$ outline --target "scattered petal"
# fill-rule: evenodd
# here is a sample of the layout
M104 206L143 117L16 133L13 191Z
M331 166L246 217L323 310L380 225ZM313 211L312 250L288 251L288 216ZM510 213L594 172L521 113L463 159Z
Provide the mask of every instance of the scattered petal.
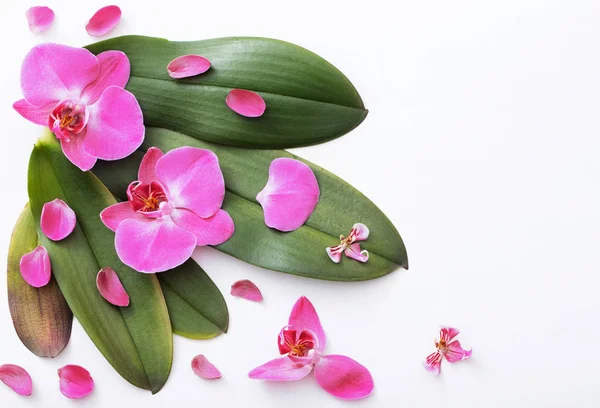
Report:
M55 16L53 10L48 7L44 6L34 6L27 10L26 15L28 22L30 31L36 34L40 33L44 31L51 26L54 20Z
M239 89L233 89L226 97L226 105L235 112L243 116L253 118L262 116L266 108L266 104L263 98L259 95L251 91Z
M234 283L231 287L231 295L243 298L250 301L261 302L263 298L259 288L255 284L249 280L241 280Z
M59 241L65 238L72 233L76 225L76 216L74 211L62 200L58 198L50 202L44 204L41 214L40 226L43 233L50 239L54 241Z
M18 394L24 396L30 396L32 393L32 379L25 369L19 366L11 364L0 365L0 380Z
M322 357L314 369L315 378L321 387L329 393L339 398L346 400L354 400L364 398L368 396L372 393L374 386L373 379L368 369L349 357L338 355L327 355Z
M51 265L50 258L46 249L42 246L39 246L30 252L22 256L20 263L20 271L23 278L29 285L37 288L42 287L48 284L51 278Z
M207 379L220 379L221 375L220 371L211 363L208 360L204 355L200 354L192 360L192 369L196 375L202 378Z
M344 252L344 249L342 245L336 245L338 246L330 247L326 248L326 251L331 260L335 263L339 263L341 260L342 253Z
M94 386L94 382L89 372L81 366L75 365L66 365L58 370L58 375L60 379L60 390L62 394L71 399L79 399L88 396L93 390Z
M321 353L325 348L326 342L326 337L318 315L314 307L307 297L302 296L296 303L293 308L290 315L288 324L300 331L307 329L312 331L316 336L318 343L318 346L314 348Z
M123 307L127 307L130 302L129 296L115 271L109 267L105 267L98 272L96 281L97 287L101 295L110 303L116 306Z
M169 73L169 76L176 79L189 77L198 75L208 71L211 65L210 61L203 56L191 54L178 57L173 60L168 64L167 69Z
M434 373L435 375L439 375L441 370L441 368L442 356L440 352L436 351L428 356L425 361L424 364L425 368L430 372Z
M306 377L312 370L312 364L303 365L292 361L287 355L270 361L254 369L249 373L249 377L253 379L259 379L275 381L294 381Z
M86 25L86 30L89 35L94 36L101 36L106 34L114 28L120 21L122 13L120 8L115 5L111 5L102 8L97 11L88 22Z
M363 263L368 261L369 257L368 251L364 250L361 250L360 245L358 244L351 244L344 252L346 256L350 258L358 261Z

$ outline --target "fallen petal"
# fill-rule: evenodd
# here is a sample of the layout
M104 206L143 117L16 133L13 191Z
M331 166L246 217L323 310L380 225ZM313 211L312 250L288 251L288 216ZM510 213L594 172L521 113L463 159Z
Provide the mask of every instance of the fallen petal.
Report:
M270 361L254 369L249 373L249 377L253 379L260 379L274 381L293 381L301 379L310 373L312 369L312 365L303 365L295 362L286 356L284 356Z
M466 359L471 357L472 353L472 350L466 350L462 348L459 341L455 340L447 345L444 355L447 361L452 363Z
M111 5L102 8L95 13L86 25L86 30L90 36L101 36L108 33L110 31L119 23L122 13L119 7L115 5Z
M192 360L192 369L196 375L202 378L209 379L220 379L221 375L220 371L211 363L208 360L204 355L200 354Z
M190 54L192 55L186 55L176 58L169 63L167 67L169 74L169 76L176 79L194 76L204 73L210 68L211 64L209 60L202 56Z
M266 104L263 98L259 95L251 91L239 89L233 89L226 97L226 105L235 112L246 117L258 117L262 116L266 108Z
M43 246L39 246L30 252L22 256L20 263L20 271L23 278L29 285L37 288L45 286L49 283L51 276L51 262L47 251Z
M58 370L58 375L60 379L60 390L62 394L69 398L74 399L82 398L90 394L93 390L94 386L94 382L89 372L81 366L75 365L66 365Z
M318 345L314 348L321 353L325 349L326 341L326 337L318 315L313 305L304 295L295 304L291 312L288 324L293 327L298 331L302 331L306 329L311 330L315 334Z
M130 299L118 276L114 270L109 267L105 267L98 272L96 281L97 287L101 295L110 303L116 306L125 307L129 305Z
M0 365L0 380L18 394L24 396L28 396L32 394L32 379L25 369L19 366L11 364Z
M339 263L341 260L341 256L343 251L343 247L342 245L338 245L338 246L326 248L326 251L331 260L335 263Z
M254 283L249 280L241 280L234 283L231 287L231 295L243 298L247 300L258 302L262 301L263 299L262 295L258 287Z
M26 15L28 22L30 31L36 34L40 33L44 31L51 26L54 20L55 16L53 10L48 7L44 6L34 6L27 10Z
M72 233L75 228L76 222L76 216L74 211L62 200L58 198L45 204L42 209L41 215L40 226L43 233L50 239L54 241L62 240Z
M429 371L439 376L441 369L442 356L440 352L436 351L428 356L427 357L424 363L424 367Z
M338 355L327 355L321 357L320 361L316 364L314 370L315 378L320 386L329 393L339 398L346 400L354 400L364 398L368 396L372 393L374 386L373 379L368 369L349 357Z
M354 224L351 230L350 235L352 239L353 243L355 241L362 241L367 239L369 235L370 232L367 226L361 223L357 223L355 224Z

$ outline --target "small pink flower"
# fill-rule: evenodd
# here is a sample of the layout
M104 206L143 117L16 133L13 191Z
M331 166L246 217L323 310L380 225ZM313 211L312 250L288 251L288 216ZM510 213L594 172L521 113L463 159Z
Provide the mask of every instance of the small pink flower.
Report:
M342 399L349 400L364 398L371 394L374 384L370 372L362 365L346 356L336 355L323 355L327 339L314 306L306 297L301 297L293 307L288 324L281 331L278 338L279 353L285 356L270 361L252 370L249 374L250 378L277 381L289 381L298 380L305 377L314 369L315 378L320 386L329 393Z
M192 360L192 369L196 375L202 378L212 380L221 378L221 373L204 355L200 354Z
M240 89L232 89L226 97L226 103L229 108L240 115L251 118L259 117L263 115L266 109L266 104L263 98L258 94L251 91Z
M44 204L41 214L40 227L43 233L50 239L54 241L62 240L72 233L76 225L76 216L73 210L62 200L58 198L50 202Z
M54 20L55 16L53 10L48 7L44 6L34 6L27 10L26 15L28 22L29 27L31 32L35 34L41 33L51 26Z
M250 301L261 302L263 299L263 297L260 290L254 283L249 280L241 280L235 282L231 287L230 295L240 297Z
M76 365L66 365L58 370L58 374L60 381L60 390L62 394L71 399L78 399L83 398L91 394L94 388L94 382L89 372L83 367Z
M188 147L181 147L164 154L157 148L153 147L148 150L143 159L138 172L138 180L131 183L127 191L128 201L113 205L105 209L100 215L105 225L116 233L115 242L117 253L124 263L140 272L151 273L166 271L180 265L190 258L196 246L217 245L227 241L234 233L234 222L227 212L221 209L225 193L224 179L220 169L217 156L210 150Z
M365 262L370 258L367 250L361 250L360 245L355 242L359 241L363 241L367 239L369 235L369 231L368 227L361 223L356 223L352 228L347 238L340 234L340 244L336 246L326 248L327 253L333 262L340 263L342 252L348 257L361 262Z
M437 350L426 358L424 365L427 370L438 375L441 370L442 356L449 362L452 363L469 358L472 354L472 350L464 350L461 346L459 341L454 339L459 333L458 329L447 327L442 327L440 330L440 338L434 343Z
M84 171L92 169L97 159L110 160L122 159L135 151L142 143L145 131L141 109L134 95L124 89L130 75L130 65L127 56L119 51L107 51L95 56L89 50L56 44L42 44L33 48L26 56L21 69L21 87L25 98L12 105L16 111L31 122L49 127L60 141L63 152L71 162Z
M101 36L106 34L112 30L120 21L122 13L120 8L115 5L111 5L102 8L97 11L88 22L86 25L86 30L90 36Z
M46 249L42 246L38 246L28 253L23 255L20 260L20 272L24 280L30 285L37 288L43 287L48 284L51 278L51 264L49 255Z
M32 393L33 384L30 376L25 369L19 366L11 364L0 365L0 380L18 394L24 396L30 396Z

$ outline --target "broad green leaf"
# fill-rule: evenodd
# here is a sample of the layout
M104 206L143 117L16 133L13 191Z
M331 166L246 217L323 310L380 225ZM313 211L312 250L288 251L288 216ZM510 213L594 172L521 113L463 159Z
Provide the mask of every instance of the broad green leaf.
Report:
M7 276L8 280L7 284L9 307L15 329L19 338L30 351L41 357L55 357L65 348L70 339L73 316L54 278L45 286L41 288L35 288L26 283L20 273L19 265L21 257L39 245L35 223L29 205L26 205L13 229L8 255Z
M62 198L77 214L77 225L73 233L63 240L55 242L50 240L38 229L39 240L49 252L55 277L70 308L97 347L119 374L134 385L157 393L166 381L171 369L173 348L171 327L166 305L156 276L138 273L121 263L114 248L114 234L104 226L99 217L101 210L116 202L111 194L94 175L88 172L82 172L68 161L62 152L59 143L51 133L47 132L46 136L37 142L32 153L29 166L29 195L32 212L38 227L43 204L56 198ZM125 308L115 307L104 300L97 289L95 280L99 269L108 265L116 271L131 299L131 305Z
M362 122L367 114L359 94L349 80L335 67L317 55L296 45L273 39L245 37L233 37L191 42L171 42L163 39L137 36L123 36L87 46L95 54L109 50L120 50L126 53L131 63L131 77L127 87L137 98L142 108L146 125L170 129L199 139L228 145L258 148L286 148L316 144L336 138L350 131ZM261 118L245 118L231 111L225 104L226 95L233 88L248 89L259 93L266 100L267 110ZM211 60L211 70L199 76L176 80L169 77L166 67L171 60L186 54L199 54Z
M351 186L333 174L303 159L314 171L320 186L321 196L315 211L304 226L292 232L284 233L269 228L264 224L263 211L254 197L265 186L271 161L278 157L300 158L282 150L253 150L231 147L204 142L182 134L163 129L147 128L146 137L143 147L157 146L165 151L182 146L191 146L209 149L217 154L225 179L227 192L223 208L229 212L234 220L236 229L232 238L216 248L251 264L274 270L321 279L347 281L373 279L389 273L398 267L408 267L407 253L401 237L389 219L367 198ZM334 264L325 252L326 247L339 244L339 234L347 235L353 224L359 222L366 224L371 232L369 239L361 244L370 254L369 262L362 263L346 258L339 264ZM128 184L135 179L142 154L137 153L124 160L107 163L98 163L94 169L95 173L115 195L123 198Z

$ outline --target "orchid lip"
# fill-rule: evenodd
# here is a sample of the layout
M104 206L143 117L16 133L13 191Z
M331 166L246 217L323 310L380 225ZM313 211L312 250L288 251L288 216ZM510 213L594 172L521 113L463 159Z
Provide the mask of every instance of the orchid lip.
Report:
M56 135L59 140L63 140L69 142L71 138L76 136L82 132L85 128L89 119L89 112L85 103L77 100L72 100L68 99L59 102L53 110L49 117L49 126Z

